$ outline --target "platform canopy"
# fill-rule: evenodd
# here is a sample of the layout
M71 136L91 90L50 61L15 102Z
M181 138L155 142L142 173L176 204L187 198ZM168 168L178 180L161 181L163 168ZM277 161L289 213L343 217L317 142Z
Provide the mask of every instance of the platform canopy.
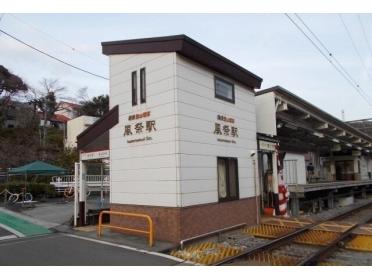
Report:
M62 174L66 173L66 170L60 167L49 164L42 161L35 161L31 163L20 167L14 168L9 170L9 174L14 174L25 175L30 174L49 175L55 175Z

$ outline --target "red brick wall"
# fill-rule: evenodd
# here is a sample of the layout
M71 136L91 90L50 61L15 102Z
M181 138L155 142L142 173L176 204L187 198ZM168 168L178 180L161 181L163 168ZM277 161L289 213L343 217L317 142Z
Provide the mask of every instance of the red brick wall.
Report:
M251 225L256 223L256 201L254 197L252 198L247 198L236 201L217 203L187 207L181 209L181 239L185 239L191 237L216 230L243 223Z
M141 213L150 215L153 219L155 231L155 239L160 240L178 243L183 239L242 223L246 223L250 225L256 223L256 199L253 197L234 201L219 203L215 203L192 206L180 208L168 207L135 205L111 204L111 211L120 211ZM111 219L111 224L139 228L145 228L146 222L131 218L125 218L113 216Z

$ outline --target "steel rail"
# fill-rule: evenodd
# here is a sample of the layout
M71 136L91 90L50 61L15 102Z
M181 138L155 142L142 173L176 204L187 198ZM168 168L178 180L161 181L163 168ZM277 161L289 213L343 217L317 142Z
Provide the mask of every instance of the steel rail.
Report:
M353 230L359 226L367 223L371 221L372 221L372 217L369 217L364 220L354 225L350 228L344 232L336 239L326 246L322 248L312 255L311 255L300 262L296 265L307 266L315 265L318 263L326 257L332 252L339 247L339 243L343 243L346 239L351 237Z
M345 212L340 213L335 216L328 218L325 220L321 220L312 224L306 226L293 232L258 246L245 250L238 254L221 260L213 264L213 265L217 266L226 264L234 261L241 258L250 256L263 251L268 250L272 250L280 246L282 246L290 242L294 238L299 235L325 222L340 218L351 214L354 212L361 210L372 205L372 201L353 208ZM342 240L340 240L336 243L338 243ZM316 258L314 257L313 261Z

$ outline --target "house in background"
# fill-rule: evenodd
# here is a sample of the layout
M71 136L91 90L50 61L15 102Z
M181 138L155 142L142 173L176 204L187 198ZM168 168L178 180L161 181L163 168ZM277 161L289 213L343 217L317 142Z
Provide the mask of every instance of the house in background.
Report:
M28 103L16 101L10 101L3 115L4 119L2 124L4 128L23 128L29 125L29 121L34 115L34 110L33 106Z
M46 121L46 126L49 127L54 127L58 129L63 130L65 131L67 123L71 119L61 114L54 114L50 119ZM38 112L38 113L40 120L40 125L41 127L44 125L44 121L43 117L44 117L42 112Z
M59 102L59 109L58 114L62 115L69 118L69 119L73 119L79 116L79 110L81 107L81 105L74 103L64 101L60 101L62 102Z
M98 117L87 116L83 115L70 120L67 123L67 125L65 137L65 148L73 148L77 147L77 136L99 119Z

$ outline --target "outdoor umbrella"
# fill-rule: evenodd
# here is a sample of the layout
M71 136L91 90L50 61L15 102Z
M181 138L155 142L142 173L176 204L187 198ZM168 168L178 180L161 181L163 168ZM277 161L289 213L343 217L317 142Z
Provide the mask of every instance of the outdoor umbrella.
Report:
M27 179L27 175L56 175L65 174L66 170L60 167L49 164L42 161L35 161L31 163L20 167L10 169L7 174L20 175L24 175L25 177L25 186Z

